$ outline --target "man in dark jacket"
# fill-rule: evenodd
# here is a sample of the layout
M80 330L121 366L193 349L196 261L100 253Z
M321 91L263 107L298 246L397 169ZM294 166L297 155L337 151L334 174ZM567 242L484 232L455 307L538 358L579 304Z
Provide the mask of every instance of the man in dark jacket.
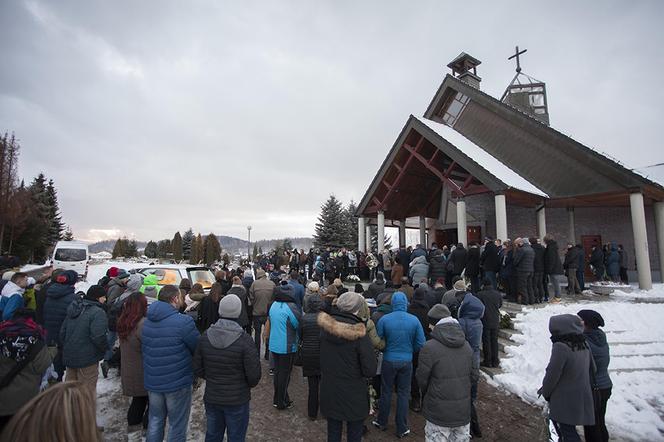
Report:
M468 440L470 435L471 407L471 385L477 383L479 376L478 368L473 362L473 352L465 338L464 333L455 319L450 316L450 312L443 305L437 305L428 312L430 323L434 326L431 336L420 352L420 360L416 374L416 378L423 393L423 414L426 420L425 429L425 438L432 441L445 440Z
M267 320L268 310L268 306L271 302L275 287L275 283L270 280L263 269L258 269L256 272L257 279L252 284L248 292L250 301L253 307L253 324L255 345L260 355L261 336L262 328L265 324ZM265 352L265 359L269 359L269 351L266 345Z
M598 242L594 242L592 248L589 263L592 268L596 281L602 281L604 278L605 269L604 262L605 258L604 253L601 246Z
M308 417L312 420L317 419L319 404L319 386L321 374L320 359L320 327L318 324L318 317L323 304L320 294L316 293L308 297L305 307L305 312L302 318L301 327L302 343L301 348L302 366L303 376L307 378L308 386Z
M498 248L492 238L486 236L484 246L484 250L481 255L480 260L480 264L483 274L483 278L488 278L492 283L493 289L497 288L497 284L496 273L500 271L500 260Z
M67 315L67 310L69 306L76 298L74 286L78 279L78 275L76 271L67 270L56 275L55 282L48 288L44 305L44 327L46 331L46 342L48 346L58 346L58 352L53 361L55 371L58 373L58 380L62 380L64 373L64 366L62 362L62 343L60 340L60 329Z
M371 342L366 333L366 326L358 317L361 306L365 301L362 296L353 292L346 292L338 298L336 308L331 314L321 312L318 317L318 323L321 328L320 359L321 371L321 412L328 420L328 441L341 441L343 422L347 422L347 441L358 442L362 439L363 420L369 415L369 399L366 378L376 375L376 360Z
M376 279L372 282L364 293L364 297L368 298L372 298L377 300L377 298L385 289L386 284L385 279L383 272L376 272Z
M163 441L164 427L167 416L169 423L169 440L185 441L191 405L193 377L192 359L199 337L199 333L191 316L179 313L179 309L185 304L178 286L166 284L159 293L159 299L149 306L142 330L142 347L144 374L144 384L149 396L149 420L147 434L147 441Z
M456 276L460 275L466 267L467 261L467 251L462 243L458 243L455 249L451 253L448 262L447 268L450 273L449 277L450 281Z
M439 278L444 279L446 272L446 260L441 249L436 249L431 252L429 267L429 283L432 287Z
M545 249L539 242L537 238L531 237L529 240L531 247L534 252L533 277L533 285L535 298L535 302L540 303L545 299L544 273L545 259ZM546 299L548 299L547 295Z
M467 252L467 259L465 271L465 275L470 279L471 283L470 289L472 293L477 293L480 289L480 251L479 246L476 242L472 242L469 244L469 248Z
M579 259L578 255L580 251L572 244L568 242L567 248L567 252L564 261L563 266L567 273L568 284L567 291L567 295L577 294L581 294L580 286L578 282L576 272L578 267Z
M548 234L543 238L546 245L545 256L545 266L544 270L547 277L554 287L554 298L558 303L560 300L560 285L558 277L563 274L563 269L558 250L558 246L552 235ZM545 301L548 301L548 283L545 287Z
M529 243L525 240L518 237L515 241L516 248L513 262L517 275L517 302L524 304L534 304L533 279L533 274L535 254Z
M73 301L68 307L67 316L64 321L60 333L60 339L63 349L63 363L67 369L66 381L81 381L90 389L95 397L99 370L98 363L103 357L108 345L107 340L108 326L107 317L103 307L105 300L106 293L101 286L93 285L88 290L84 298Z
M196 375L206 380L204 399L207 421L206 440L222 440L227 432L227 440L232 441L245 439L249 421L249 404L251 397L250 389L257 385L261 377L261 369L258 351L249 334L245 333L243 329L237 321L242 311L242 301L235 294L228 294L219 301L219 320L215 323L199 338L193 360L193 368Z
M499 367L498 344L498 331L500 323L500 309L502 306L502 294L493 288L490 281L487 277L483 283L483 289L476 295L485 306L484 314L482 317L482 346L483 360L481 365L489 367Z
M578 249L578 265L576 273L577 279L579 285L580 291L585 290L585 253L582 244L576 244L576 248Z

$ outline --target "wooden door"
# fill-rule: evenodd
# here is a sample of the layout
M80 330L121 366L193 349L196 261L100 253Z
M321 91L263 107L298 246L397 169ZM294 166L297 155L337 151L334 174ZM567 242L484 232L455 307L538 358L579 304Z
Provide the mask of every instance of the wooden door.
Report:
M592 248L594 244L598 244L600 248L602 244L601 235L581 235L581 243L583 248L585 260L585 265L584 274L586 278L593 278L594 281L594 276L589 264L590 256L592 252Z
M473 242L477 242L479 244L483 243L482 242L481 231L481 227L479 226L471 226L467 227L467 239L468 245Z
M453 244L455 245L458 241L457 229L446 229L444 230L436 230L435 236L435 240L438 246L441 250L443 246L449 246Z

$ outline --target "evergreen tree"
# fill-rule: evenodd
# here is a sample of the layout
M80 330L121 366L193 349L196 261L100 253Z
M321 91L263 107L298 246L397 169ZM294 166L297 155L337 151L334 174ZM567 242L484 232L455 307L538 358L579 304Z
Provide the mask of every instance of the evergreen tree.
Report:
M165 240L160 240L157 244L157 256L160 258L170 258L172 255L171 241L167 239L163 239Z
M112 255L113 258L122 257L128 257L129 245L129 241L126 237L122 237L117 239L115 244L113 248Z
M346 240L345 245L346 248L356 250L358 243L358 218L355 214L357 207L354 201L352 199L344 211L344 228L346 229L345 240Z
M259 250L258 251L259 255L263 256L261 255L263 255L263 251L262 246L259 246Z
M46 179L44 175L40 173L33 181L28 188L32 210L32 214L26 221L26 227L21 235L17 240L17 251L20 250L20 257L31 262L41 262L46 258L47 250L52 244L50 242L50 231L51 225L49 221L49 207L48 196L46 188Z
M283 241L283 247L282 245L283 250L285 250L292 251L294 247L293 246L292 242L289 238L285 238Z
M18 158L20 147L13 133L10 137L5 131L4 136L0 136L0 248L2 251L6 250L5 245L6 233L8 220L10 200L15 191L17 182Z
M135 239L131 239L127 244L127 248L126 257L137 257L138 253L137 244Z
M73 241L74 239L74 235L72 230L70 226L67 226L62 237L63 240L66 241Z
M189 228L184 234L182 238L182 242L183 258L186 260L190 259L192 244L195 238L192 228Z
M57 191L55 188L53 180L50 179L46 187L46 198L48 210L48 221L49 225L48 236L48 246L53 245L62 238L62 233L64 229L64 225L62 221L57 198Z
M214 234L210 233L205 239L204 246L204 262L208 265L212 264L220 259L221 251L221 247L219 242L217 238Z
M343 247L345 242L344 237L343 207L341 203L333 194L328 199L323 205L317 222L315 226L314 245L318 247L326 247L339 248Z
M377 252L378 237L377 226L371 226L371 243L372 251ZM392 247L391 238L387 235L385 235L384 240L384 248L387 249L392 249Z
M255 243L253 248L252 257L253 258L255 259L258 256L259 252L257 244Z
M222 260L226 266L230 265L230 255L229 257L228 253L225 253L222 258Z
M157 258L158 256L158 247L157 243L153 241L149 241L146 245L144 252L144 255L149 258Z
M171 243L171 246L173 255L173 259L179 262L183 259L183 239L178 230L175 234Z
M200 232L195 238L192 243L189 262L192 264L197 264L201 262L204 258L204 247L202 238Z

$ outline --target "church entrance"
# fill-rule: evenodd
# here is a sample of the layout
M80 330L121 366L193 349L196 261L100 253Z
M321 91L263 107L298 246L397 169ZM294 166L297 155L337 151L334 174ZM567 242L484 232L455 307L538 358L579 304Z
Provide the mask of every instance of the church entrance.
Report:
M589 262L589 258L592 252L592 248L595 243L601 245L602 244L601 235L581 235L581 243L583 248L584 256L585 269L584 270L584 276L587 278L593 278L595 281L594 275L590 267Z
M448 229L435 230L435 241L440 249L445 245L449 246L458 243L458 234L456 228L452 228ZM469 244L474 241L480 244L482 239L480 226L467 226L467 240Z

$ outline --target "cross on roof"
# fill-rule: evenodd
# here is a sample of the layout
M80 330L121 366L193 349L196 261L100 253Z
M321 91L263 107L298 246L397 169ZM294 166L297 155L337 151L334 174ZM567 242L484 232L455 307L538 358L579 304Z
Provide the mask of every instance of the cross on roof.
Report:
M519 56L524 53L527 52L527 49L520 51L518 46L516 46L515 50L515 54L507 58L510 60L514 58L516 58L516 65L517 63L516 71L517 73L521 72L520 61Z

